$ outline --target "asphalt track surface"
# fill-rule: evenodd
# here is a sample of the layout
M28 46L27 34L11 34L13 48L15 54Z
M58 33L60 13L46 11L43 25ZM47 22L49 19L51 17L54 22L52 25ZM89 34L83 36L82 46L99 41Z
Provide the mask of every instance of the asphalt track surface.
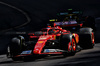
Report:
M64 58L62 55L56 56L49 56L41 58L39 58L35 60L26 62L22 61L14 61L11 59L6 58L6 55L1 55L0 58L0 66L100 66L100 62L99 64L100 60L100 44L96 44L94 48L92 49L88 49L82 50L79 52L77 52L75 56L71 56L67 57Z

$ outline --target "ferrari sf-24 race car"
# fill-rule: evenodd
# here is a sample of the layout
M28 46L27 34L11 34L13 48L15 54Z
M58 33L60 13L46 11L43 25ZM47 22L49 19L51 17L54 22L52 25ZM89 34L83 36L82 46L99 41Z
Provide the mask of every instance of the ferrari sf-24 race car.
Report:
M24 58L29 56L44 55L56 55L61 54L65 56L71 55L75 55L75 53L81 49L80 46L84 47L82 46L84 46L89 48L94 46L94 36L92 32L91 31L88 35L87 33L87 38L88 39L84 38L86 40L88 40L87 44L82 44L84 45L79 44L81 43L79 40L79 35L77 33L72 33L69 31L63 29L58 26L56 27L51 27L43 28L42 31L37 32L33 33L29 33L28 36L29 34L29 41L25 41L25 38L22 36L20 36L12 38L11 42L10 42L8 47L7 50L7 56L8 58L12 58L14 60L18 60L20 58L24 57ZM83 32L82 31L84 32L85 30L83 29L79 31ZM84 35L82 34L81 34L80 35ZM83 41L83 37L82 39Z

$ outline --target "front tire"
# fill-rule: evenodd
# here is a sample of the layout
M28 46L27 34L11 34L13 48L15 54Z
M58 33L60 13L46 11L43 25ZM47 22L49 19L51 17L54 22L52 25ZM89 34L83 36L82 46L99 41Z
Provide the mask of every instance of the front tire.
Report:
M76 43L73 37L72 40L71 45L72 47L70 53L68 50L67 56L74 56L76 53Z
M73 56L76 54L76 43L74 39L72 39L72 53L71 51L70 55Z
M63 53L64 58L65 57L67 56L71 56L75 55L76 51L76 43L74 39L74 37L73 39L71 34L66 34L62 36L61 41L62 49L68 52Z
M8 58L12 58L12 60L17 61L17 60L21 60L21 58L17 57L15 57L15 56L20 54L22 50L21 40L19 38L15 37L16 38L13 38L9 44L9 46L7 48L7 56Z

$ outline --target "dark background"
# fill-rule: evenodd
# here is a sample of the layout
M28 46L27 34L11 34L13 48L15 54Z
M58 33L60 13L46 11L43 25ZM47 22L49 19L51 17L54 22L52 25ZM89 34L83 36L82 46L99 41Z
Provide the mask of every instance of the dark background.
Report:
M0 0L1 1L2 1L9 4L19 8L26 12L27 12L31 19L31 23L27 26L26 26L25 30L36 30L42 28L40 27L44 27L44 26L47 22L49 18L57 17L55 15L59 12L65 11L69 8L80 10L84 11L83 12L83 15L88 16L86 15L90 16L89 15L94 17L96 18L100 16L100 1L98 0L22 0L24 1L20 0ZM2 28L5 28L9 26L11 27L12 26L25 22L24 16L20 13L17 11L13 9L8 7L9 6L5 6L1 4L0 5L0 24L1 26L0 27L2 31ZM5 25L5 26L1 24L4 23ZM7 24L8 23L10 24Z
M31 22L24 26L20 28L11 30L9 31L34 31L39 30L44 27L45 27L49 19L52 18L56 17L55 15L59 12L67 11L67 9L72 8L72 9L81 10L83 11L83 15L86 16L93 16L95 18L96 24L96 28L98 28L99 28L100 24L99 26L100 17L99 19L100 15L100 1L98 0L0 0L1 1L7 3L16 7L26 12L29 16L31 18ZM14 27L24 23L28 21L27 20L25 16L20 12L15 9L12 8L7 6L7 5L0 4L0 31L2 31L2 30ZM6 48L9 42L9 36L5 35L0 35L0 53L5 53L1 51L6 50ZM99 29L97 29L97 32L95 34L96 37L96 42L100 43L97 40L99 40Z

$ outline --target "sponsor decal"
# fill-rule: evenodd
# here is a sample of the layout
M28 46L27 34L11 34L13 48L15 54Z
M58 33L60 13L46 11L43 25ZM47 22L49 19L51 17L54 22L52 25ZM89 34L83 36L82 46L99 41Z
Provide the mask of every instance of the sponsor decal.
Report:
M47 38L45 37L41 38L38 40L43 40Z
M55 52L62 52L64 50L56 49L44 49L44 53Z
M31 54L32 50L26 50L28 51L24 51L20 54Z
M44 52L48 53L49 52L58 52L54 49L44 49Z

